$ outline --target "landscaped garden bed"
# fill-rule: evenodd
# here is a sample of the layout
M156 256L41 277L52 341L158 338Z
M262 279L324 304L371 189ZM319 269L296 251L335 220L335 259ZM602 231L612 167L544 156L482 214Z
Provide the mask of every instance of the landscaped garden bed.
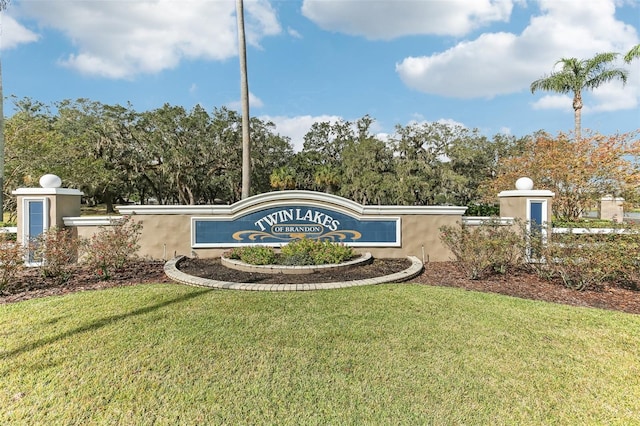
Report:
M516 272L504 275L493 275L481 280L473 280L466 277L465 273L456 262L427 263L421 275L409 281L409 283L463 288L469 290L497 293L527 299L546 301L576 306L587 306L640 314L640 292L622 288L609 286L578 291L567 288L559 282L545 280L530 272ZM34 268L23 270L12 280L11 284L0 293L0 303L10 303L40 297L65 294L72 292L107 288L128 285L171 282L163 272L164 261L137 261L116 272L106 281L87 268L77 267L66 282L60 284L44 277ZM221 265L219 259L188 259L180 266L183 272L207 278L213 277L223 281L246 282L257 279L273 279L279 276L263 277L255 274L229 269ZM330 271L313 274L313 282L325 280L363 279L397 272L407 267L408 263L406 259L385 260L379 259L368 265L364 265L348 272L340 271L337 276ZM302 282L309 282L309 276L287 275L287 282L298 279Z

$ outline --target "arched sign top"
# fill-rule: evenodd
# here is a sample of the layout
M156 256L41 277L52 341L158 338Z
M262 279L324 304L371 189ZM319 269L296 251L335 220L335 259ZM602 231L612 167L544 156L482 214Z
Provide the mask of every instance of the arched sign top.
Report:
M300 190L287 190L285 191L276 191L255 195L230 205L135 205L117 206L116 208L122 215L179 214L202 214L234 216L269 205L276 206L286 205L293 202L309 205L323 204L339 210L347 214L351 213L356 216L371 215L447 215L462 216L468 207L452 206L408 206L386 205L363 205L342 197L326 193Z
M278 204L284 200L287 204L296 200L306 202L326 204L331 204L351 211L357 214L364 214L365 206L345 198L331 194L313 191L297 190L287 190L285 191L277 191L254 195L238 202L233 204L233 207L242 210L248 207L263 204Z

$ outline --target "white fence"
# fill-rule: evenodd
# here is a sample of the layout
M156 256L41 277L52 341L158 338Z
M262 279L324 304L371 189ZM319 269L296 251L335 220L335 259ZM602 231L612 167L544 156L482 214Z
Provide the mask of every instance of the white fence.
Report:
M628 235L635 234L640 232L638 229L618 228L555 228L555 227L551 229L553 234L565 234L588 235L605 235L609 234L624 235Z
M467 226L479 226L487 224L496 224L502 226L508 226L514 224L514 218L508 217L501 217L475 216L462 216L462 223Z
M0 234L17 234L17 227L0 227Z

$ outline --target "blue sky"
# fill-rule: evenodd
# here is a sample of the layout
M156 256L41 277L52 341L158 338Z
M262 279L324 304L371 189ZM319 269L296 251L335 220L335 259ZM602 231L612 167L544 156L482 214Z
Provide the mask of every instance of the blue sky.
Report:
M640 3L632 0L245 0L251 115L275 122L277 133L290 137L297 150L302 147L302 138L315 121L355 120L367 114L376 120L373 130L382 137L393 133L396 124L440 121L460 124L487 134L506 133L521 136L543 129L552 132L573 130L573 112L569 96L543 92L529 93L530 82L552 71L556 61L563 57L587 58L604 51L625 52L640 41ZM137 111L151 110L167 103L191 109L197 103L209 110L224 106L239 110L240 86L235 0L13 0L1 19L2 78L5 96L29 97L47 104L66 99L86 98L108 104L132 104ZM626 87L616 81L584 95L583 128L606 133L623 132L640 129L640 59L628 64L617 64L630 70ZM11 101L5 103L5 114L12 114Z

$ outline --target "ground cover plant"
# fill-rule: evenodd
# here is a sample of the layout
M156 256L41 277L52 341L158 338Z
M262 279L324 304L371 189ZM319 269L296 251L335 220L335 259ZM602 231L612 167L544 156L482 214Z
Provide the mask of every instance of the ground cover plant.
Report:
M0 424L474 424L634 424L640 416L640 366L640 316L604 310L579 308L456 289L408 284L373 286L321 292L277 293L229 292L165 284L132 286L29 301L0 306L0 374L3 384L0 394Z

